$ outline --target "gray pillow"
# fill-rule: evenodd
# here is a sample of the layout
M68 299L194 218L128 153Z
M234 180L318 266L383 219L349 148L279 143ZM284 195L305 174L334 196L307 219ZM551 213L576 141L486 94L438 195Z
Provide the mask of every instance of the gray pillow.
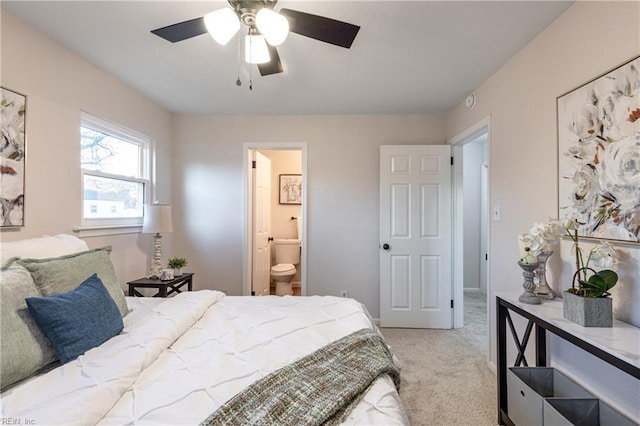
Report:
M21 259L16 262L25 267L31 274L42 296L48 296L72 291L96 272L119 309L121 316L125 316L128 312L125 296L117 280L110 257L111 246L105 247L48 259Z
M28 377L57 360L55 351L29 312L25 301L26 297L37 297L41 296L29 272L19 265L14 264L0 272L0 383L3 391L13 384Z

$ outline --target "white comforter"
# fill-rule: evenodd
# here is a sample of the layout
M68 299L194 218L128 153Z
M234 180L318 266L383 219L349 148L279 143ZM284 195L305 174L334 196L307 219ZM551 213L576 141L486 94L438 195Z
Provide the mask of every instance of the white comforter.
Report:
M136 312L126 316L124 332L74 361L21 385L2 395L2 417L34 420L36 424L168 424L197 424L252 382L287 364L361 328L373 326L362 306L354 300L331 297L227 297L216 291L184 292L159 303L142 315ZM379 378L347 420L348 424L406 424L407 420L400 400L390 378L386 375Z

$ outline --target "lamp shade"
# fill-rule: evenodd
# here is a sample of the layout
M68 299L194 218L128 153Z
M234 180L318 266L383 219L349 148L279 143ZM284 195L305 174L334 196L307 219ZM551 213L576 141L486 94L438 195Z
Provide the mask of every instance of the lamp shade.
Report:
M143 233L168 233L173 232L171 214L171 206L166 204L160 204L157 203L153 204L144 204L144 220L142 230Z
M268 43L273 46L277 46L284 42L288 35L289 31L289 21L283 16L264 6L256 15L256 25L265 38Z
M247 63L256 64L260 64L265 63L270 61L270 57L267 45L264 36L260 34L252 34L245 36L245 59Z
M204 17L205 27L214 40L221 45L226 45L228 42L236 33L240 28L240 22L235 12L228 8L223 8L207 14Z

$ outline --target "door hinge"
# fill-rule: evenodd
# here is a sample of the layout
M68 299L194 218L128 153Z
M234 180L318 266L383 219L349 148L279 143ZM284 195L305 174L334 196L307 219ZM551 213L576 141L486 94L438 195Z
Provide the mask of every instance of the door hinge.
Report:
M454 307L454 301L452 298L450 302L451 309L455 308Z
M488 253L485 253L485 261L488 261Z
M450 158L450 164L453 165L454 165L454 158L452 155Z
M255 169L256 169L256 160L253 160L252 163L252 168Z

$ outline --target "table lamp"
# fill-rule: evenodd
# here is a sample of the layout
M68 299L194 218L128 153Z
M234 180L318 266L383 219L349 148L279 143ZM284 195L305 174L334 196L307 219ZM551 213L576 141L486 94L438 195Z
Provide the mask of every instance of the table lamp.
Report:
M166 204L161 204L157 203L144 205L144 220L142 230L143 233L154 233L154 251L150 274L150 278L159 278L162 270L162 264L161 233L168 233L172 232L171 206Z

